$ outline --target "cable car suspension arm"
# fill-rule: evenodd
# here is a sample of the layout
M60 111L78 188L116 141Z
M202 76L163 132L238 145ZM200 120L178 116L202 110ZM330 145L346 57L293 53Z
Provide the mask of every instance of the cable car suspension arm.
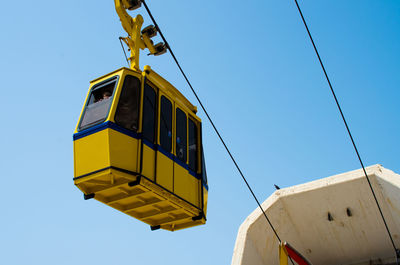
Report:
M140 49L143 50L147 48L150 52L151 55L160 55L166 52L166 48L163 43L153 44L152 37L156 36L157 30L154 26L150 26L146 27L142 30L141 29L144 21L142 15L137 15L134 19L129 15L126 10L133 10L139 8L141 4L141 1L135 0L114 0L115 4L115 8L124 29L128 34L128 36L124 38L121 38L127 45L131 53L129 59L131 69L140 70L139 61Z

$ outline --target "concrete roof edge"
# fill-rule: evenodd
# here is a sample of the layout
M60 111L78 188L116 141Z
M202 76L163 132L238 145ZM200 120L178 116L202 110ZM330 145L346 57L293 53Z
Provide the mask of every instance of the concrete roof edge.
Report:
M293 195L299 193L313 190L318 189L324 187L328 185L333 185L343 183L348 181L365 177L364 173L362 169L358 169L350 171L327 177L285 188L276 191L264 201L261 205L264 211L266 211L277 201L281 198ZM244 220L239 229L239 234L241 230L246 231L256 220L260 218L264 218L261 211L258 206L248 217ZM393 171L383 168L381 164L375 164L365 168L369 177L379 176L384 173L395 174Z
M339 184L353 180L365 177L365 175L362 169L358 169L350 171L331 176L300 184L278 190L273 193L279 198L295 194L302 192L309 191L325 187L325 186ZM366 167L365 168L367 173L369 177L380 175L385 169L380 164L376 164ZM393 173L393 171L387 170Z

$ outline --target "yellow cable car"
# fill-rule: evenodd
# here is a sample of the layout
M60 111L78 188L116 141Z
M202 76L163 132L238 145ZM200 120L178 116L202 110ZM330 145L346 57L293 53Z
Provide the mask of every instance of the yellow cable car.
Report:
M130 1L115 0L115 5L123 26L128 33L128 37L124 39L131 50L131 68L121 68L92 81L74 135L74 183L84 194L85 199L93 198L150 225L152 230L161 228L172 231L206 223L206 214L208 189L202 145L201 119L196 115L197 110L175 87L147 66L141 71L138 65L139 49L147 48L155 55L165 52L162 44L153 45L150 38L154 36L154 27L147 27L140 33L143 17L130 18L125 9L131 9Z

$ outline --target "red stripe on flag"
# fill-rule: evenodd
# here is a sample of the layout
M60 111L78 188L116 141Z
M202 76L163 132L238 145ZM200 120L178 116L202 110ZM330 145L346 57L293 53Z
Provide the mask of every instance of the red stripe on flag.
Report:
M290 257L299 265L311 265L311 263L310 263L299 253L287 243L285 243L285 247L287 251L289 257Z

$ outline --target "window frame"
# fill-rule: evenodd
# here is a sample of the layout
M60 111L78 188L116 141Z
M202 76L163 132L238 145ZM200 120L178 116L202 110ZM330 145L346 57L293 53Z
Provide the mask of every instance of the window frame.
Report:
M174 144L175 142L175 155L182 163L187 164L188 164L188 114L184 111L182 107L176 106L175 109L175 123L174 121L175 129L175 135L174 140L175 138ZM185 139L186 141L185 146L184 144L186 151L185 149L184 156L185 160L180 159L177 152L179 151L177 149L178 145L177 141L178 135L178 122L177 124L178 118L178 110L182 112L185 116Z
M144 78L143 83L143 99L141 108L142 112L141 119L141 132L143 136L144 139L148 141L154 143L152 144L157 143L159 121L158 120L158 116L159 116L158 112L162 110L159 110L159 99L159 97L158 88L154 85L146 78ZM146 86L150 87L154 92L154 122L153 127L154 125L153 132L153 141L151 141L145 136L144 129L145 106L145 99L146 101L145 94Z
M102 123L107 120L110 115L110 111L112 107L114 99L115 99L116 91L118 88L120 76L119 75L115 75L103 81L93 85L89 90L86 101L85 102L84 108L82 112L77 130L79 132L90 128L94 126ZM98 121L92 124L82 127L82 122L87 110L88 105L89 107L89 102L94 91L109 84L109 83L114 82L115 82L112 95L111 94L110 99L111 101L107 111L107 114L104 119Z
M196 119L195 119L190 115L189 114L188 121L188 163L189 169L196 173L198 173L200 168L200 166L199 166L201 158L200 157L200 151L201 145L200 140L201 142L200 131L200 122ZM195 128L195 135L196 143L195 169L191 168L190 161L190 148L189 150L190 144L190 130L189 125L191 121L194 124Z
M173 112L174 112L174 101L169 98L169 96L164 93L159 93L158 104L159 102L158 111L158 125L157 123L158 133L157 137L158 141L157 143L165 152L173 154L174 152L174 147L173 140L175 135L174 128L175 116ZM163 97L169 101L171 105L171 138L170 142L171 146L170 145L170 150L165 149L161 142L161 131L162 125L161 127L162 111L162 101Z
M123 76L123 81L120 87L119 92L118 98L115 103L116 103L115 106L114 113L112 113L112 119L115 124L127 130L135 132L139 132L141 119L141 113L142 105L141 101L142 91L142 79L135 75L128 73L124 75ZM129 128L127 128L116 121L116 118L118 113L118 109L123 91L126 79L129 76L135 78L139 81L138 92L138 105L137 112L138 110L137 124L137 128L136 130Z

